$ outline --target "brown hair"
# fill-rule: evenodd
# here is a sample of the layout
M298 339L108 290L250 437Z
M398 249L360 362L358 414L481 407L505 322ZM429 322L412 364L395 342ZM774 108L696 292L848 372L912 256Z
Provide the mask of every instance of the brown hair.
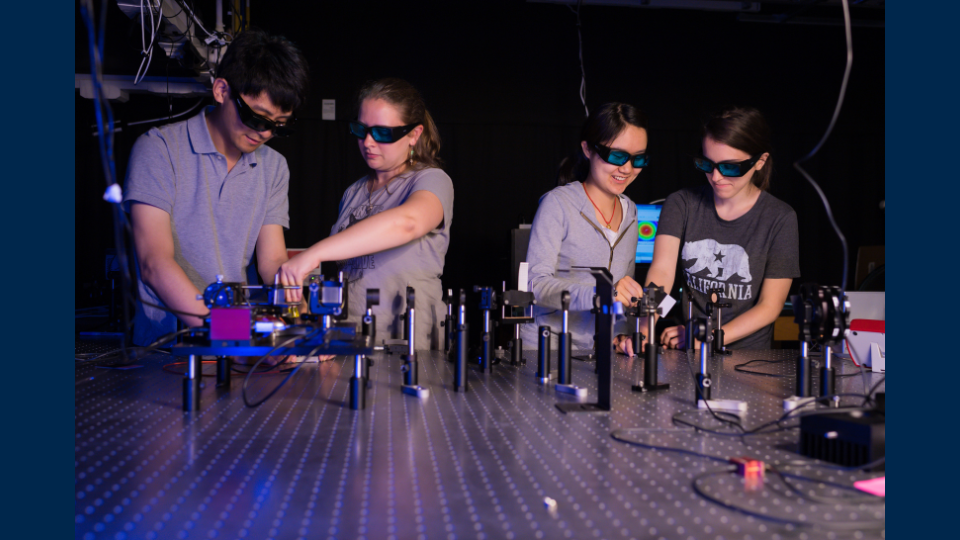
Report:
M750 107L727 107L709 118L702 126L702 138L709 137L715 141L740 150L754 157L768 152L768 156L762 169L756 171L752 179L753 184L763 191L768 190L773 169L772 148L770 141L770 130L767 123L762 115L757 109Z
M419 123L423 126L423 131L414 148L411 167L415 170L429 167L442 168L442 162L438 156L441 142L436 126L419 92L407 81L397 78L385 78L379 80L366 83L361 89L358 95L356 106L358 114L363 102L368 99L382 99L396 108L404 125Z

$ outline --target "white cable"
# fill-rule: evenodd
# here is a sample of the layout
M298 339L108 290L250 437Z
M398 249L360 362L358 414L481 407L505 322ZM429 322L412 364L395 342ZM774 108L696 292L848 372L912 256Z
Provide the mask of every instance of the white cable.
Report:
M187 12L195 22L199 28L205 32L209 36L217 37L216 35L207 30L189 7L185 0L177 0L181 5Z
M585 110L585 115L589 118L589 111L586 104L585 97L585 72L583 62L583 53L582 38L580 14L580 10L582 6L582 0L580 0L576 11L577 19L578 38L579 46L579 57L582 76L579 95L580 93L581 100Z
M147 50L147 45L143 43L143 54L146 55L142 61L134 80L134 85L138 84L146 76L149 66L152 61L152 57L154 49L155 36L159 34L159 30L163 19L161 10L156 20L156 27L154 25L153 0L148 0L151 20L151 36L149 50ZM144 38L144 31L143 0L141 0L142 42ZM158 2L158 11L163 8ZM141 77L141 69L143 74ZM143 66L146 62L146 67Z

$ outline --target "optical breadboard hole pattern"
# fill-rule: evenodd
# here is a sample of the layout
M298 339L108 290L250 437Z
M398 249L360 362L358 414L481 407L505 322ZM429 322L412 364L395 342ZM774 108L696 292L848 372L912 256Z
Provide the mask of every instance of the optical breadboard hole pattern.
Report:
M671 424L672 415L683 410L685 420L727 430L693 405L695 354L668 350L659 359L659 379L672 385L669 390L646 395L629 390L642 373L642 358L615 357L611 413L563 414L553 405L574 399L536 381L536 351L527 351L525 367L496 366L490 375L470 370L468 393L452 391L453 367L440 353L420 351L420 383L431 391L425 400L401 394L400 356L375 354L365 410L348 409L352 357L306 366L260 408L244 407L238 377L229 391L216 388L212 377L203 377L200 412L182 412L182 377L161 371L163 365L177 360L162 354L139 360L140 370L118 371L76 362L75 518L77 539L169 538L477 538L866 538L882 536L882 531L866 530L858 534L789 526L750 517L710 502L693 492L692 480L725 465L685 454L640 448L612 439L609 433L621 429L640 442L724 457L748 455L774 465L807 460L796 454L797 430L749 438L709 435ZM742 424L750 427L782 416L782 399L792 394L795 351L738 351L731 357L709 360L715 398L746 400L750 405ZM769 488L747 493L740 478L726 474L702 478L698 486L730 504L781 518L833 522L884 520L884 504L821 504L802 499L768 478ZM829 499L850 495L831 484L850 485L871 475L806 466L788 469L821 482L795 482L804 490ZM588 389L587 401L596 401L597 383L593 362L573 361L573 383ZM786 361L749 367L786 377L763 377L735 372L733 365L757 358ZM254 377L249 388L251 400L265 395L283 376ZM863 393L863 380L859 376L838 379L838 392ZM547 496L558 503L553 513L543 504ZM843 360L842 372L857 373L857 368ZM205 363L203 372L213 374L216 366ZM880 378L868 373L871 386Z

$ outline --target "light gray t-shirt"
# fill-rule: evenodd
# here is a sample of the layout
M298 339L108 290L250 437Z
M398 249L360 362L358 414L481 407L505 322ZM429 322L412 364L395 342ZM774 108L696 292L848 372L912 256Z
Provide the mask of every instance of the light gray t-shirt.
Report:
M261 227L270 223L289 228L288 193L289 172L285 158L268 146L261 146L252 153L245 153L228 173L226 159L215 148L204 118L211 108L187 120L154 128L138 138L132 149L125 185L124 202L127 211L135 201L156 207L170 214L174 245L174 259L201 293L221 273L226 282L246 282L246 268L250 263ZM176 315L137 302L133 343L145 345L176 329ZM137 264L139 297L153 304L163 305L153 290L142 282Z
M342 197L338 218L330 234L336 234L372 215L400 206L416 191L428 191L437 196L443 208L443 221L438 227L420 238L398 247L344 261L339 261L339 265L349 283L349 321L358 322L365 311L366 289L380 288L380 305L372 308L377 320L377 343L387 339L404 339L402 316L406 310L406 286L415 288L416 334L416 349L441 349L443 342L440 324L446 313L442 297L441 280L445 257L449 244L454 194L452 180L443 170L435 168L427 168L402 174L385 186L370 194L367 189L369 176L362 178L347 189Z
M680 268L685 280L681 311L686 318L688 299L693 298L694 318L703 317L710 289L723 289L723 303L731 303L732 307L721 310L724 324L757 304L764 278L795 278L800 277L797 215L790 206L766 192L762 192L754 205L747 213L732 221L722 220L717 213L711 187L705 186L699 189L685 189L671 194L664 202L656 234L673 236L681 239ZM772 343L773 323L729 345L730 349L769 349Z

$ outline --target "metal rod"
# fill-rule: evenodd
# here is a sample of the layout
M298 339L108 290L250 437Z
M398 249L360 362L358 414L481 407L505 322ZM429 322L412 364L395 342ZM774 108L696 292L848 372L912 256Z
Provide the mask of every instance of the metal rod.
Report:
M198 368L197 355L188 355L188 365L187 378L192 379L196 379L198 375Z
M813 382L809 352L809 343L804 340L801 344L800 355L797 360L796 379L796 387L795 392L798 397L810 397L812 394L812 380Z
M468 375L467 368L468 344L468 328L466 322L466 312L465 297L461 288L460 301L458 315L458 323L456 327L456 332L454 382L454 392L464 392L468 391Z
M657 346L654 338L655 328L655 313L647 313L647 323L648 339L644 367L644 386L652 390L657 384Z
M686 337L685 340L685 350L690 351L695 349L694 327L693 310L693 304L692 299L688 299L688 318L685 330Z
M229 389L231 385L231 373L232 359L228 356L217 356L216 387L220 388Z
M550 372L551 341L550 336L551 330L549 326L539 326L538 351L538 367L537 376L541 383L549 382Z
M415 309L411 307L408 311L407 340L408 342L408 354L412 356L415 352Z
M350 408L353 410L359 410L365 408L365 403L366 383L364 375L364 369L365 357L362 355L355 355L354 360L354 374L350 381Z
M705 341L701 342L700 355L700 373L704 375L707 373L707 357L708 349Z

